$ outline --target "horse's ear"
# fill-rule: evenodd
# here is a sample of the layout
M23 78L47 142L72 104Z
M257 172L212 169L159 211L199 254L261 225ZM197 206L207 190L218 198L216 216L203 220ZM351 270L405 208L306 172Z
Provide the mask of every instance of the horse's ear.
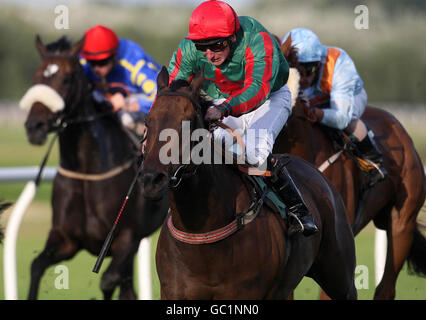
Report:
M47 53L47 49L46 48L42 42L41 38L37 33L35 40L35 45L42 59L44 59Z
M289 56L291 49L292 46L291 33L290 33L286 40L281 46L281 50L286 58Z
M70 55L75 58L79 58L78 57L84 45L85 40L84 36L83 38L79 40L79 41L74 44L70 51Z
M164 65L157 77L157 90L159 91L164 88L168 87L169 83L169 74L167 69Z
M200 71L193 79L191 82L191 88L193 93L196 94L199 92L203 84L204 80L204 66L203 66Z

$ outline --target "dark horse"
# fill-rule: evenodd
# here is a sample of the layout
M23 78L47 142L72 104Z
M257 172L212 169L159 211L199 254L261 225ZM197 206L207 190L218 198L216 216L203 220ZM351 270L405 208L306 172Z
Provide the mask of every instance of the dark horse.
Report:
M191 133L204 132L204 139L210 139L202 119L207 105L198 97L204 78L202 71L194 78L190 85L182 85L179 81L167 86L170 78L164 66L157 79L158 91L156 100L147 119L148 132L145 159L143 165L143 194L150 199L156 199L168 193L170 201L170 215L163 224L157 247L156 260L162 299L286 299L305 275L311 277L323 287L330 296L336 299L356 299L357 293L354 284L355 255L353 237L341 198L333 186L314 168L302 159L292 157L288 167L320 229L319 234L309 237L298 234L291 238L287 237L287 223L280 215L263 206L256 217L249 223L243 223L239 213L244 213L252 199L252 188L245 183L241 174L234 165L206 163L213 159L213 151L206 162L197 164L192 158L190 164L181 164L182 160L171 163L164 162L165 148L171 145L179 148L179 159L183 159L182 147L190 145L182 141L185 121L191 122ZM177 133L170 139L164 136L165 129ZM199 145L190 142L191 152ZM212 147L202 150L208 154Z
M60 150L60 167L53 183L52 205L53 209L52 226L44 250L32 263L29 299L36 299L41 277L48 266L72 258L80 249L86 249L91 253L97 255L123 203L127 191L137 171L137 148L118 122L117 117L92 100L92 86L86 79L78 60L79 51L85 41L81 40L72 46L65 37L45 47L37 36L36 46L43 60L34 75L34 86L21 101L25 101L29 112L25 125L29 143L40 145L44 143L49 132L58 130ZM160 226L168 208L167 200L157 201L147 201L141 195L141 188L137 183L117 227L116 235L109 253L112 257L112 262L102 277L101 286L105 299L110 299L116 286L120 286L120 299L135 299L133 284L133 259L141 239L147 236Z
M362 119L371 127L375 135L378 145L383 153L384 163L389 173L388 178L367 190L363 187L363 178L360 170L353 158L346 151L341 154L334 163L330 164L323 172L338 190L343 198L354 234L358 234L372 219L377 227L387 231L388 244L386 264L383 277L375 292L375 299L393 299L395 295L395 286L398 275L406 259L414 271L421 275L426 275L426 240L419 230L416 221L417 216L425 200L426 185L423 165L410 137L398 120L388 112L374 107L367 107ZM280 153L287 152L301 157L318 167L338 151L334 146L324 127L316 123L308 121L312 113L302 100L298 99L296 104L284 130L280 134L275 143L274 151ZM299 68L295 50L286 43L281 48L292 67Z

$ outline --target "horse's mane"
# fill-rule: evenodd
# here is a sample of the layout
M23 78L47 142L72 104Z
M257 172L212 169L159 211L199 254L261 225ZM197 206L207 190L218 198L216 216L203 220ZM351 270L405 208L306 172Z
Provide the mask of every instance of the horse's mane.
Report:
M68 51L72 48L72 44L70 40L65 36L62 36L62 37L55 41L47 44L46 47L46 48L49 53L56 54L61 54Z
M176 91L181 88L184 87L189 87L190 85L188 81L181 79L176 80L172 81L169 87L170 91Z
M299 63L297 55L298 50L295 46L291 46L285 50L285 57L290 67L295 68L299 67Z
M212 99L210 98L201 90L201 92L198 92L196 98L199 103L201 107L201 111L203 118L208 108L213 105ZM184 87L189 87L190 83L187 81L182 79L178 79L171 82L169 89L171 91L176 91L181 88Z

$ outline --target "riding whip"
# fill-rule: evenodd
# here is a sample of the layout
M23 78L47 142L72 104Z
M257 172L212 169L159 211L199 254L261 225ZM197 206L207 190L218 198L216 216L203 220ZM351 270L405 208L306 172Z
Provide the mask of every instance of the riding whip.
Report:
M114 235L115 230L118 224L118 222L121 216L128 201L129 197L142 170L142 163L139 167L137 172L130 186L120 210L113 224L112 228L108 234L105 240L96 262L91 272L98 273L100 269L104 259L111 245Z

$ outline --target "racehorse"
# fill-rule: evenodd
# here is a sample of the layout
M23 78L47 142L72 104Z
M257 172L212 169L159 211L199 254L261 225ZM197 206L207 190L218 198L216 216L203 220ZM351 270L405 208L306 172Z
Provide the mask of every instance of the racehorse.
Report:
M419 275L426 275L426 240L419 230L416 221L417 216L425 200L426 184L423 165L410 137L398 120L388 112L374 107L367 106L362 118L372 129L375 134L376 140L383 154L384 162L389 174L388 178L369 189L363 186L364 179L360 169L349 150L341 145L336 149L328 133L330 129L312 121L314 116L304 101L298 99L286 126L275 141L274 152L281 153L287 152L299 156L313 164L318 168L322 167L324 173L338 190L344 201L353 232L356 236L372 219L377 228L387 231L388 244L387 249L387 257L383 277L375 292L374 299L394 299L397 277L406 259L410 267ZM296 51L287 42L282 45L282 50L291 67L299 68Z
M344 205L337 191L319 172L305 161L291 156L288 167L318 225L321 232L309 237L298 234L290 238L287 234L287 223L281 216L259 202L263 197L253 195L252 187L245 182L242 175L234 166L213 161L212 145L199 149L200 145L194 141L196 135L203 141L211 139L203 119L208 104L198 95L204 79L203 70L189 84L181 80L172 82L169 87L169 74L164 66L157 79L158 90L156 98L146 122L148 132L143 167L143 194L150 199L157 199L168 194L170 202L170 214L163 224L157 246L156 258L157 272L160 280L161 299L285 299L306 274L320 284L333 299L356 299L357 293L354 284L355 255L353 235L345 212ZM184 123L190 122L191 142L185 140ZM207 158L203 163L194 160L195 150ZM176 161L167 162L164 156L178 153ZM190 161L185 162L184 147L191 152ZM248 211L249 203L261 209Z
M49 132L57 132L59 138L60 156L60 165L53 183L52 204L53 211L52 226L44 250L33 262L31 268L31 283L28 299L36 299L40 280L46 268L51 265L72 258L81 248L97 255L123 203L126 192L137 172L138 162L137 146L121 126L116 116L106 109L102 103L96 103L92 97L92 85L86 80L79 62L79 53L84 42L83 39L73 45L64 37L55 42L45 46L37 35L36 46L43 60L34 75L34 85L21 100L21 106L29 110L25 125L29 143L40 145L44 143ZM116 235L109 253L112 257L111 263L103 275L101 281L101 288L105 299L110 299L116 286L120 287L119 299L135 299L133 284L133 259L141 239L149 235L160 226L168 208L167 200L157 201L148 201L141 196L140 184L136 184L132 194L129 199L117 228Z

